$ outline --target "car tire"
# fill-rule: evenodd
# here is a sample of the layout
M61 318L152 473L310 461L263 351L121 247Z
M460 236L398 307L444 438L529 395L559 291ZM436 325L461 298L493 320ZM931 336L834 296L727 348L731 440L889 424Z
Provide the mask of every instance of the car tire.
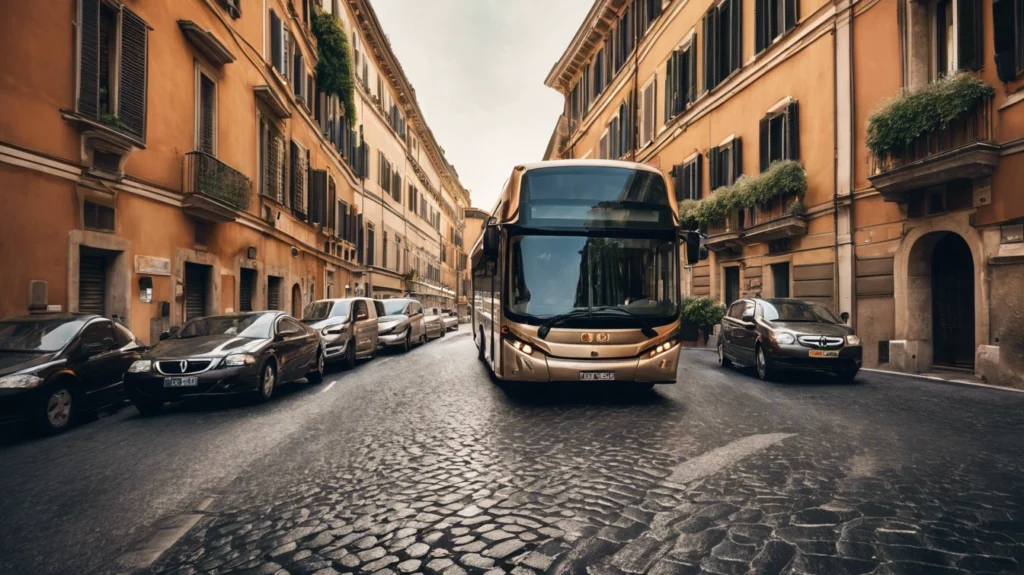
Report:
M858 373L858 370L849 370L838 372L836 375L838 379L841 383L852 383L855 379Z
M78 399L67 384L59 382L46 390L39 399L36 413L37 425L41 432L48 435L53 435L61 433L73 427L78 417Z
M728 368L732 366L732 361L724 355L724 343L719 339L717 348L719 363L722 368Z
M442 325L442 329L440 331L440 337L446 337L447 332L447 328L444 328Z
M143 400L133 400L133 404L141 416L147 417L159 414L163 408L163 402Z
M354 338L349 342L344 363L345 369L350 370L354 369L356 365L355 344Z
M411 332L411 328L406 337L402 347L402 353L407 353L412 349Z
M320 383L324 380L325 364L325 359L322 350L318 349L316 353L315 364L314 370L305 375L308 382L315 385Z
M264 366L259 382L256 394L256 401L262 403L270 400L273 395L277 381L277 371L275 365L268 361Z
M760 380L765 381L772 381L774 374L768 362L767 358L762 346L758 345L755 351L755 370Z

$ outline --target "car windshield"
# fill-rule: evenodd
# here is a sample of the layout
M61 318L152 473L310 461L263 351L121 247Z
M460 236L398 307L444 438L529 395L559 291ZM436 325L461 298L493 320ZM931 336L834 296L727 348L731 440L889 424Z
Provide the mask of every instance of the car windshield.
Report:
M763 318L768 321L797 322L807 322L830 323L836 324L843 323L831 310L820 304L810 302L788 301L762 301Z
M511 245L511 270L509 292L509 304L512 313L533 318L546 318L571 311L616 308L644 318L673 317L677 314L678 292L676 242L668 239L623 238L530 235L513 238Z
M407 302L406 300L388 300L384 302L384 306L386 315L397 315L402 313L406 306Z
M79 331L86 321L77 318L30 321L21 320L0 322L0 351L29 352L38 352L42 353L56 351L64 347Z
M230 336L255 339L264 339L269 338L274 320L276 314L253 314L249 315L227 316L216 316L197 319L187 322L174 337L180 339L208 336Z
M330 317L348 317L351 301L318 301L307 305L303 312L303 321L307 322L324 320Z

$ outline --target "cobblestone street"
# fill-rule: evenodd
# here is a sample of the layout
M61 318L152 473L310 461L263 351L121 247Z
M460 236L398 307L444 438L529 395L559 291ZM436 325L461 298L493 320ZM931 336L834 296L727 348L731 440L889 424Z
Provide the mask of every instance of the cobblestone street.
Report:
M330 376L320 387L301 384L268 405L179 408L153 419L140 418L131 407L62 437L5 445L2 492L29 494L3 500L0 571L7 573L124 572L180 517L194 517L145 573L432 573L684 574L801 573L1018 573L1024 564L1024 464L1020 419L1024 395L863 372L852 386L821 378L766 384L743 372L720 370L712 353L684 350L679 385L637 393L614 388L507 389L490 382L465 329L457 336Z

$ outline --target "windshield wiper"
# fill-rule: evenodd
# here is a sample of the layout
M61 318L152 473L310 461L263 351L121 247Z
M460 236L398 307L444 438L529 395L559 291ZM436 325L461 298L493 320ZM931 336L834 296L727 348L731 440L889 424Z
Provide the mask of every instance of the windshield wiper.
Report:
M617 307L611 306L601 306L588 309L576 309L566 313L553 316L543 323L538 329L538 337L542 340L546 338L552 327L556 326L569 320L585 317L604 316L615 314L623 315L632 319L638 322L644 335L648 337L653 337L657 335L656 331L648 325L646 321L632 313Z

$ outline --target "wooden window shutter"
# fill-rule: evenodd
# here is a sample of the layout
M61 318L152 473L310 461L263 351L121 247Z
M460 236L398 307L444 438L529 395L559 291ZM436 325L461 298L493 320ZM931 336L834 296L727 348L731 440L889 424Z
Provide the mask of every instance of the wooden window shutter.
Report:
M144 140L145 134L146 104L147 54L147 23L127 8L123 8L121 23L121 31L119 109L118 113L122 130Z
M214 83L208 77L203 74L199 74L200 88L199 117L199 148L202 152L213 155L215 152L214 146L216 125L215 124L216 89Z
M719 165L719 149L717 146L709 148L709 178L710 190L713 192L721 186L719 179L721 172Z
M715 25L717 10L713 8L702 18L704 38L703 42L704 84L704 91L712 90L716 85L715 62L715 38L716 34Z
M288 78L290 77L291 55L291 35L283 20L280 22L282 42L281 58L279 71L283 77Z
M769 145L769 118L766 116L759 121L759 168L760 172L764 172L767 168L770 162Z
M675 84L674 77L675 68L678 56L674 51L666 64L664 97L665 101L664 110L665 108L664 117L666 124L674 115Z
M798 16L797 12L798 8L798 0L782 0L784 3L784 15L785 19L784 26L784 31L788 31L795 27L797 23Z
M310 176L309 193L307 199L307 211L310 223L325 224L326 185L327 175L326 171L320 170L310 170Z
M961 69L980 70L983 64L982 49L983 39L981 27L982 8L980 0L957 0L957 39L958 67Z
M328 177L327 195L328 217L328 229L333 232L339 224L338 223L337 210L336 185L334 180L332 177Z
M755 55L765 50L768 44L772 40L769 37L770 33L768 29L770 6L770 0L754 0L755 4Z
M270 12L270 61L272 65L276 70L280 71L282 67L283 49L283 43L281 21L272 9Z
M798 102L794 101L787 106L786 115L786 139L785 158L792 160L799 160L799 123Z
M99 114L99 26L100 0L80 0L81 11L79 55L80 59L79 78L79 92L77 106L78 113L89 118L98 118Z
M742 4L741 0L731 0L729 13L730 17L729 28L730 26L730 72L740 68L742 64Z
M732 141L731 148L732 171L731 175L732 179L731 183L736 181L742 173L742 142L740 138L737 138Z
M280 203L284 204L285 154L284 138L275 133L272 138L270 163L272 171L269 180L271 186L269 195Z
M697 97L697 72L698 68L697 51L697 40L695 35L687 53L688 58L686 79L688 90L687 102L694 102Z
M1015 79L1017 75L1016 48L1016 43L1023 40L1016 39L1015 12L1015 3L1019 0L993 0L993 29L996 71L999 78L1002 82L1009 82Z
M686 166L682 165L674 165L670 172L675 188L677 199L678 202L685 199L688 197L688 193L686 183Z
M698 154L693 162L693 178L691 188L691 198L697 200L701 200L702 178L702 156Z

